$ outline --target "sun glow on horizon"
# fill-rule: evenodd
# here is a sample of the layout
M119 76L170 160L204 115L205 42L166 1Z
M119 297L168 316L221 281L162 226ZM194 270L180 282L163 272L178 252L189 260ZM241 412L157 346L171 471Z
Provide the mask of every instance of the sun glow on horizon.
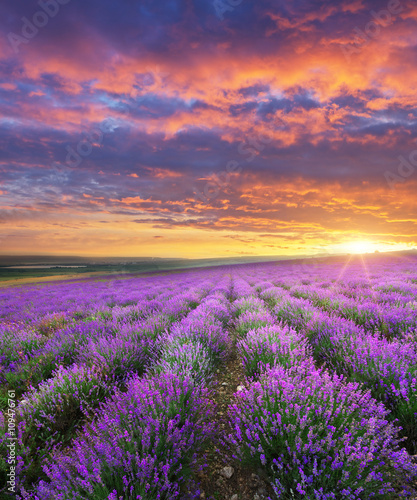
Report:
M346 244L345 247L347 252L349 253L356 254L360 254L371 253L376 251L379 250L377 245L374 243L370 241L362 240L358 240L356 241L352 241Z

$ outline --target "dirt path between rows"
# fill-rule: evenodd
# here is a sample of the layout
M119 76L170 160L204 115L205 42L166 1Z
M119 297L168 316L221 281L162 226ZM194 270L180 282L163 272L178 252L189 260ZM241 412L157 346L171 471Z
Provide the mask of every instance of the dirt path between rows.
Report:
M242 466L237 460L232 457L233 450L223 443L219 442L214 444L207 453L206 462L208 466L198 477L203 491L199 497L208 500L261 500L271 495L261 469L257 471ZM215 416L215 422L218 429L219 438L229 435L232 431L228 417L228 408L233 402L238 386L245 385L245 380L242 363L238 356L234 344L232 354L225 366L218 371L214 385L213 400L217 407L217 412Z

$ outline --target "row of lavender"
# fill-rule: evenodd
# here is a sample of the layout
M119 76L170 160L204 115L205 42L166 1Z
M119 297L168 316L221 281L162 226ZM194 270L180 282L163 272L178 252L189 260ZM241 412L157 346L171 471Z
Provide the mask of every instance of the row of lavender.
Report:
M403 430L403 435L407 436L406 448L414 455L417 451L417 397L415 389L417 381L416 312L410 313L410 321L408 325L401 324L402 334L399 338L387 336L386 332L376 330L354 317L346 317L337 309L320 308L320 303L315 299L321 294L320 283L309 285L309 300L298 298L301 286L295 285L288 289L269 287L271 283L267 282L258 286L263 298L267 301L274 317L297 330L309 339L316 361L352 381L360 382L365 387L371 390L372 396L383 402L390 411L391 418L396 419ZM351 306L369 312L369 305L363 302ZM392 305L390 313L393 318L397 311L403 311L404 307Z
M402 439L387 407L377 401L363 385L333 372L342 371L337 363L329 364L327 370L316 368L308 335L313 325L325 325L329 331L343 332L343 326L349 326L351 331L344 331L344 345L350 345L349 337L360 330L356 325L341 318L331 317L321 312L312 321L308 321L310 310L307 303L304 308L282 288L271 287L271 272L266 282L259 281L259 272L255 279L248 273L256 290L243 282L239 285L244 298L235 302L237 318L236 327L241 339L238 346L248 380L248 388L236 394L237 400L230 410L235 432L228 439L236 446L239 458L255 466L264 468L277 498L308 498L315 499L348 498L353 499L407 497L415 495L412 484L415 480L417 469L405 450L400 447ZM391 350L383 355L383 361L396 349L384 339L379 348ZM408 412L407 423L416 426L415 415ZM407 399L394 390L395 394L402 402ZM413 352L411 346L407 346L409 353ZM257 297L257 290L264 301ZM327 359L333 359L330 351ZM351 350L358 348L354 343ZM367 345L373 345L373 338ZM368 362L373 354L369 353Z
M130 299L121 307L114 302L118 298L113 290L95 310L90 295L82 306L82 295L76 306L64 309L64 301L57 300L57 309L65 320L46 327L35 302L16 318L7 306L2 327L3 376L8 389L19 380L24 387L29 386L20 399L17 408L16 490L21 498L134 498L176 498L181 494L191 470L196 468L196 456L212 433L211 411L206 389L215 367L222 363L230 350L230 341L223 327L229 320L226 297L230 292L230 277L223 277L224 273L189 274L175 281L162 280L160 286L149 286L137 280L130 280L130 285L143 285L140 302L131 303L134 299ZM4 420L0 448L3 458L7 458L7 427ZM36 289L51 301L53 297L60 297L60 289ZM102 296L101 285L87 291ZM48 302L48 311L56 318L53 306ZM127 295L121 286L119 298ZM19 292L29 295L35 289Z
M154 284L131 279L131 299L128 298L129 280L115 280L113 290L109 288L112 284L99 282L95 288L91 283L66 284L29 287L24 287L4 293L5 299L0 326L0 348L1 380L4 388L8 386L20 395L30 385L36 386L39 382L49 378L53 370L61 365L67 366L75 362L79 352L86 344L90 344L90 352L94 352L95 343L91 339L103 339L105 345L107 337L116 332L135 334L135 331L144 332L149 336L160 334L171 323L178 320L192 308L196 307L201 297L193 291L179 295L174 285L169 281L155 280ZM188 276L184 283L184 290L191 285L193 276ZM133 349L131 356L133 362L137 349ZM109 345L107 356L111 356L112 351ZM200 283L199 289L204 290L204 282ZM0 396L0 402L4 407L4 401Z

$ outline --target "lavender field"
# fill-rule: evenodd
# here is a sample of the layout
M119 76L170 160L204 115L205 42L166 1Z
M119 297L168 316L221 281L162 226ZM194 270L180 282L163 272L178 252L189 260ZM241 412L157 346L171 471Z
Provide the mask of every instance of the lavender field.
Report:
M6 288L0 291L0 405L1 498L56 500L92 499L97 500L210 498L231 500L290 499L378 499L415 498L417 481L417 322L417 257L384 257L379 255L299 265L290 261L198 269L162 275L98 278Z

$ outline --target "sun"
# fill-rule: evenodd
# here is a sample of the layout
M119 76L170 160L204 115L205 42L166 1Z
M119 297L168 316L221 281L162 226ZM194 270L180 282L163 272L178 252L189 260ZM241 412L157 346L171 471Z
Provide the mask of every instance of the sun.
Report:
M375 244L373 242L362 240L356 240L358 241L353 241L346 244L346 249L349 253L358 254L370 253L374 252L377 248Z

